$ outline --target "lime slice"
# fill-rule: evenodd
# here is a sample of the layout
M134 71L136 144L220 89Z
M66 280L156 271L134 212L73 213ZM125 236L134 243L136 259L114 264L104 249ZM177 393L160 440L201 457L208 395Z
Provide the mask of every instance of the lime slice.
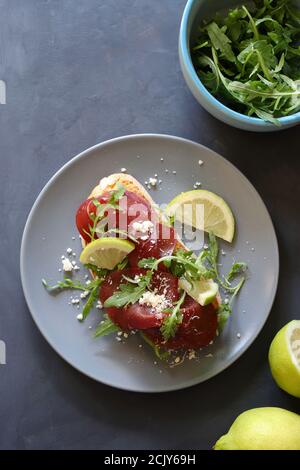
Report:
M184 192L175 197L168 205L166 209L167 216L174 218L181 223L184 223L198 229L204 230L207 232L211 232L215 235L229 242L233 239L235 228L235 221L231 210L227 203L219 196L212 192L205 190L191 190L193 191ZM201 211L203 206L204 213Z
M208 305L210 303L214 300L218 292L218 285L214 281L210 279L206 280L201 280L197 281L192 284L187 280L184 277L179 280L179 287L181 288L197 302L202 306Z
M128 254L134 250L135 246L132 242L117 238L111 237L109 238L103 238L93 241L86 246L83 250L80 256L80 262L84 264L93 264L99 268L108 269L114 269L118 263L120 263Z
M296 397L300 398L300 320L293 320L283 327L276 335L271 344L269 352L269 361L273 377L279 387L288 393Z

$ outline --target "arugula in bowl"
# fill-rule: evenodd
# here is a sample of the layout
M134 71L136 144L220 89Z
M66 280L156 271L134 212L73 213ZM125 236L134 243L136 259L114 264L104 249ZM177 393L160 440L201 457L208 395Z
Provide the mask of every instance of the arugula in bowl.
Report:
M200 25L198 37L192 48L192 56L194 65L198 75L204 85L214 96L234 110L250 116L255 116L278 125L278 118L293 114L300 111L300 13L290 0L254 0L252 9L244 5L231 10L225 16L218 12L212 21L204 22Z

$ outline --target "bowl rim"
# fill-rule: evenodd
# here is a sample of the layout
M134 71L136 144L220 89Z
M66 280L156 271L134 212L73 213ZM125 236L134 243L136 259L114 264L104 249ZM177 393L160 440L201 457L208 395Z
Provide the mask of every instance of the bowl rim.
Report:
M219 108L222 112L236 121L241 121L246 124L262 127L280 128L273 123L264 121L260 118L247 116L232 109L225 105L211 94L202 83L196 72L192 61L189 44L188 26L192 10L196 2L200 0L188 0L184 10L180 27L179 42L180 50L181 48L182 59L187 69L188 74L197 88L213 108ZM279 123L285 126L291 126L300 123L300 111L291 115L278 118Z

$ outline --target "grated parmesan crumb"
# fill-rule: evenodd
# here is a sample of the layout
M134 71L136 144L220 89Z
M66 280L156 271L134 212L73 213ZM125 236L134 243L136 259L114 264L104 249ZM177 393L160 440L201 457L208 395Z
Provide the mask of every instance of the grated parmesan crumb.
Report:
M196 351L193 350L189 351L188 355L188 359L191 360L195 358L195 352Z
M66 272L71 272L73 270L73 266L69 259L64 257L63 259L62 257L62 262L63 270Z
M141 297L139 300L139 304L141 305L145 305L149 307L153 308L159 312L161 312L167 308L171 306L169 300L162 294L157 294L154 292L146 291Z
M149 178L149 183L152 187L156 187L157 183L157 179L155 176L154 178L152 177Z
M86 298L89 294L89 291L87 290L85 291L80 294L80 298L82 299Z
M147 220L146 220L142 222L133 222L132 227L135 232L139 232L144 235L145 235L146 238L139 237L143 240L147 239L149 235L149 231L151 234L153 231L154 225L151 221Z

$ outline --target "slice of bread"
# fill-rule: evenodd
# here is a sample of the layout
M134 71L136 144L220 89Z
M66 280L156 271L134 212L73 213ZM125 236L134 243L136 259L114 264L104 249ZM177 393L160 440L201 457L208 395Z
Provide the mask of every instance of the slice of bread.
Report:
M118 184L123 185L127 190L132 192L142 197L156 210L159 215L162 222L167 222L167 220L163 214L159 210L157 205L151 196L141 183L140 183L132 176L128 174L121 173L117 174L113 174L107 177L102 178L97 186L94 188L88 198L96 198L100 196L105 192L110 191L116 189ZM176 242L175 252L180 249L184 249L188 250L182 242L178 239L177 244Z
M154 201L148 192L133 176L122 173L117 174L113 174L107 177L102 178L97 186L93 190L88 198L96 198L100 196L105 192L110 191L116 189L117 185L120 184L124 186L127 190L132 192L142 197L148 201L152 206L157 207Z

